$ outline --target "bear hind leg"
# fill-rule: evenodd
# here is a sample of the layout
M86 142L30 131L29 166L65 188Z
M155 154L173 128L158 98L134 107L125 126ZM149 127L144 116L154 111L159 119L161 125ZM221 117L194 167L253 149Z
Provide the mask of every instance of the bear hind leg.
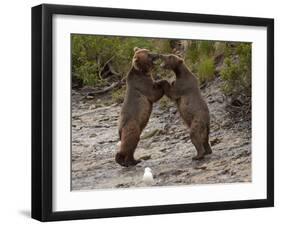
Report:
M205 150L205 155L212 154L212 150L208 141L205 141L203 145Z
M126 167L133 166L139 163L141 161L134 158L134 153L140 138L140 130L137 125L132 124L122 128L121 133L121 144L120 149L117 153L115 157L115 161L122 166Z
M204 158L205 150L203 145L202 140L199 129L197 126L193 125L191 127L190 138L191 136L191 141L195 147L197 151L197 155L191 159L195 160L200 160Z
M204 143L203 144L205 151L205 155L212 154L212 150L209 143L209 125L207 125L205 131Z

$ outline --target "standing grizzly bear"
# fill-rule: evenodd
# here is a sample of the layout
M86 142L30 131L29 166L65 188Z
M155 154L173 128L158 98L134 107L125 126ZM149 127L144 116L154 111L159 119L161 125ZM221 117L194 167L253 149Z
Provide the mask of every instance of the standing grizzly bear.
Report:
M197 79L190 71L184 63L182 58L172 54L166 55L159 55L163 62L161 65L164 69L172 70L176 76L176 80L172 84L166 83L161 83L163 87L165 94L170 98L176 102L180 114L184 121L190 129L190 135L191 141L195 147L197 151L197 155L192 159L197 160L203 159L205 154L211 154L212 152L209 142L210 119L208 107L206 103L203 99L200 92Z
M125 167L135 165L141 161L139 160L134 160L134 152L139 141L142 130L144 129L149 119L152 109L152 104L160 99L164 95L164 91L159 83L154 82L151 76L151 69L153 68L154 62L159 58L158 54L152 53L146 49L141 49L136 47L134 50L134 56L132 62L132 66L126 78L126 92L119 121L119 136L121 140L120 150L117 153L115 157L116 162Z

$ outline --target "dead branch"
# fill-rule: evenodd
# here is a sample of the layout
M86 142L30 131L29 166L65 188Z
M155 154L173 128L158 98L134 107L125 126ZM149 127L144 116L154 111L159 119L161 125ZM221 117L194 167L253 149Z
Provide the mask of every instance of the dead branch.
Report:
M111 62L114 57L115 56L113 56L109 58L100 69L99 72L99 77L102 78L102 75L101 74L104 69L106 66L107 65Z
M94 91L88 93L87 96L92 96L105 93L115 88L120 87L125 83L125 78L123 79L122 80L117 82L113 82L110 86L106 87L105 88L100 90Z
M106 106L104 107L100 107L93 110L87 111L80 114L74 114L73 113L72 118L79 118L86 115L91 114L93 114L97 112L98 111L102 111L110 108L113 106Z
M102 94L109 91L113 89L119 85L120 85L120 82L115 82L113 83L109 86L104 88L104 89L91 92L86 95L88 96L93 96L98 94Z
M113 75L120 76L121 73L119 71L119 73L115 71L111 64L110 63L108 64L109 70Z

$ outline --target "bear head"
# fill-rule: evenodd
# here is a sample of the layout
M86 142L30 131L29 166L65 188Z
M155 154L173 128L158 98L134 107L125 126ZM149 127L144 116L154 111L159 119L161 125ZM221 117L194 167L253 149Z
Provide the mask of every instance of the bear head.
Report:
M160 66L165 69L172 70L176 69L177 67L183 63L183 59L180 57L174 54L162 54L160 55L159 56L162 61L163 61Z
M150 51L149 50L136 47L134 49L134 54L133 58L132 65L136 70L139 70L145 73L150 72L154 65L154 63L158 58L159 60L159 55Z

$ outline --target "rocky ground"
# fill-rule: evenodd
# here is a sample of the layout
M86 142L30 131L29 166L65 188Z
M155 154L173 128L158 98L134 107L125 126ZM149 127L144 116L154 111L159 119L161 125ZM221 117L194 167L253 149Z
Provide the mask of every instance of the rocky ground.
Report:
M161 101L154 105L152 114L148 124L142 135L141 139L134 156L143 160L136 167L124 168L115 163L114 158L119 140L117 125L121 104L111 104L107 106L106 97L100 96L89 99L82 95L81 91L73 90L72 95L72 190L79 190L137 187L145 186L142 181L143 172L145 167L151 167L155 181L154 186L224 183L243 182L251 182L251 121L243 117L232 117L226 109L227 101L219 87L221 82L218 77L214 82L208 84L208 86L202 89L202 93L208 104L211 114L211 125L210 142L214 153L201 161L191 161L196 152L190 140L189 132L183 123L173 103Z

